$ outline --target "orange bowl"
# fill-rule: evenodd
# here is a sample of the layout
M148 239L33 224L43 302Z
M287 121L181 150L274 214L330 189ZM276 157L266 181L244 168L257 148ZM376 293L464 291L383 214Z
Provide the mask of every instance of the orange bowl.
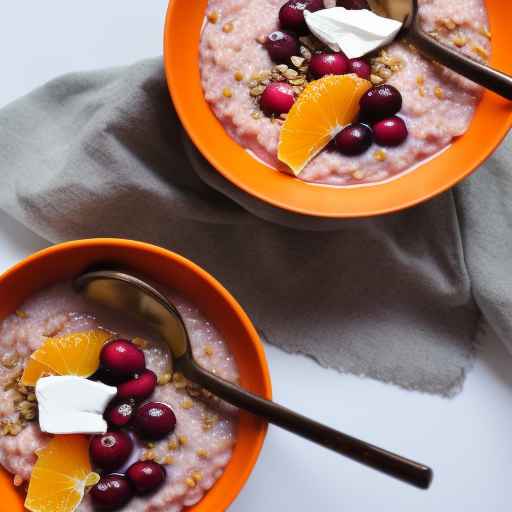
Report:
M492 93L486 92L476 111L474 119L467 133L458 139L444 152L419 166L416 170L386 183L354 188L346 188L308 183L276 171L254 159L228 135L204 99L200 78L199 63L199 40L208 0L170 0L165 27L164 58L167 80L175 107L183 125L196 146L217 171L239 188L261 200L289 211L317 217L333 218L363 217L396 211L426 200L454 185L475 170L490 156L512 125L512 104ZM486 0L493 37L493 55L490 65L512 75L512 40L509 27L512 16L512 3L501 0Z
M250 320L237 302L223 286L210 275L192 262L172 252L149 244L119 239L91 239L60 244L41 251L27 258L0 276L0 320L12 313L28 298L36 292L59 281L72 278L91 265L105 261L117 263L140 272L164 286L174 289L200 308L207 318L213 322L225 338L237 362L243 387L265 398L271 399L271 384L263 348L257 333ZM218 512L226 509L239 493L252 470L263 444L267 428L266 422L241 411L237 442L231 459L223 474L212 488L198 504L188 509L192 512ZM0 509L12 512L23 512L23 497L12 485L12 476L0 470L0 494L2 498Z

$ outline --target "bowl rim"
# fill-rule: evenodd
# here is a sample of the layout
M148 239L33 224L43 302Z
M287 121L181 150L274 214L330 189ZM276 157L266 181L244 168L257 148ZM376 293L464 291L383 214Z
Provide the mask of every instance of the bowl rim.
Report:
M251 364L263 393L264 398L272 399L272 389L269 369L262 342L255 328L247 314L229 291L214 277L194 262L174 252L152 244L132 240L113 238L94 238L65 242L49 246L30 255L13 265L0 275L0 289L10 280L16 281L17 274L58 253L66 254L86 248L96 249L106 248L122 251L130 251L142 253L150 253L159 258L172 260L175 265L195 275L224 299L247 336L247 340L256 356L255 364ZM214 496L215 511L219 505L226 509L239 494L253 470L262 449L268 427L267 423L241 411L239 421L251 420L251 446L249 451L244 453L244 462L243 469L238 468L236 478L224 481L221 496ZM22 510L19 492L12 484L12 480L6 471L0 467L0 492L13 511ZM187 509L193 512L209 512L212 508L205 508L202 504L218 485L233 459L233 457L224 469L223 474L197 504ZM50 281L50 285L57 282L65 276ZM237 452L235 447L233 453Z
M367 217L399 211L427 200L447 190L476 170L490 156L512 127L512 110L509 102L488 91L485 92L467 132L449 145L447 149L419 164L417 168L387 182L354 188L308 183L271 169L253 158L227 134L205 100L200 81L199 64L199 41L207 0L197 0L192 5L184 0L170 0L164 28L164 67L170 94L179 118L194 145L216 170L235 186L262 201L289 212L315 217L333 219ZM512 61L508 58L512 45L505 40L493 43L493 53L490 64L512 74ZM492 32L505 34L506 13L499 12L498 0L485 0ZM493 133L485 133L483 123L494 127ZM480 143L469 143L469 133ZM507 7L512 17L512 4Z

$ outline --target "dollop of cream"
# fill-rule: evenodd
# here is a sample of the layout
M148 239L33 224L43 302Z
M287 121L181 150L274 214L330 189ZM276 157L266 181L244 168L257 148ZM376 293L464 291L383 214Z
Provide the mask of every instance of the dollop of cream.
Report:
M103 414L109 402L117 394L117 388L76 376L53 376L40 378L37 382L35 392L38 403L39 417L41 431L53 434L98 434L107 432L107 423L103 418Z
M403 24L393 19L382 17L367 9L355 10L349 10L342 7L334 7L313 12L305 11L305 20L312 33L325 44L334 51L342 51L350 58L359 58L377 49L390 43L397 35Z

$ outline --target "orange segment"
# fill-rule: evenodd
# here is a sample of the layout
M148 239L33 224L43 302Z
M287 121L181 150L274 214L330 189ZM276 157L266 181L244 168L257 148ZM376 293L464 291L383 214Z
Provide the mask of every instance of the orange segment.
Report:
M296 176L301 172L308 162L318 154L342 128L354 120L359 110L359 101L362 95L371 87L371 83L353 74L348 75L330 75L310 83L298 98L288 115L281 129L278 150L278 159L290 167Z
M86 486L95 485L99 480L99 475L92 472L89 457L89 441L86 436L78 435L55 436L44 449L37 451L38 459L33 469L25 503L25 507L32 512L74 512L83 499Z
M27 385L35 385L38 379L44 374L63 375L73 375L83 377L89 377L98 369L100 352L104 344L112 335L106 331L98 329L84 332L73 333L60 337L46 339L42 346L31 355L22 377L22 384Z
M35 386L37 380L43 376L54 375L54 372L47 366L35 360L30 357L27 362L21 380L21 384L27 386Z

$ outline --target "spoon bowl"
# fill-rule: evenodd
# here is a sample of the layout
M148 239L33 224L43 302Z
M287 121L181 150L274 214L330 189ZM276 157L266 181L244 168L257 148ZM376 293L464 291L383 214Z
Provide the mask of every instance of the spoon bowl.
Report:
M422 489L426 489L430 486L433 475L430 468L347 435L300 415L269 400L266 400L222 379L200 367L194 359L187 330L182 318L177 309L163 294L146 282L130 274L114 269L106 269L87 272L74 279L74 286L77 292L82 293L89 299L118 311L141 318L157 331L168 346L173 357L173 367L194 383L199 385L229 403L267 420L267 421L361 463Z

